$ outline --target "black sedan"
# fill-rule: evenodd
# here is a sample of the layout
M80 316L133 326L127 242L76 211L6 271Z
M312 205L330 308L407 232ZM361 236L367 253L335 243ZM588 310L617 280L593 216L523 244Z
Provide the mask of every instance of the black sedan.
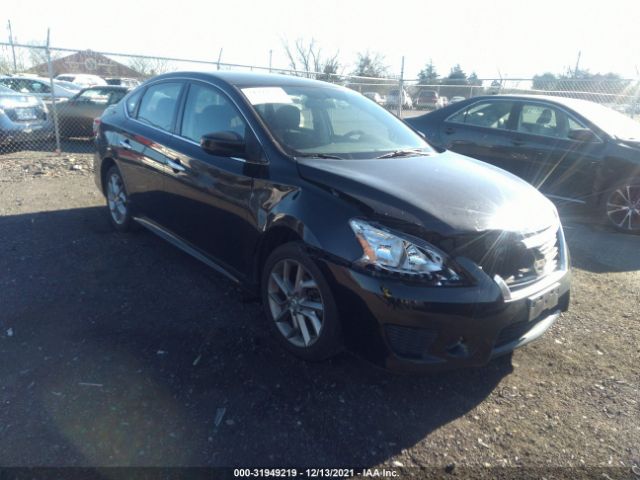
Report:
M345 346L387 367L407 371L481 365L540 336L568 306L570 279L567 249L555 206L527 183L499 169L453 153L438 154L423 139L385 109L349 89L297 77L232 72L202 73L183 72L158 76L127 95L121 103L108 108L96 124L96 185L106 196L110 221L119 232L140 224L235 281L260 294L269 326L285 348L302 358L316 360L329 357Z
M107 107L120 101L130 89L128 87L118 86L94 86L82 90L76 95L67 101L56 105L59 124L60 133L62 137L88 137L92 135L93 121L100 116Z
M472 98L423 116L407 119L408 123L425 135L433 145L476 158L500 167L523 178L551 198L562 201L583 204L603 216L615 229L640 233L640 123L613 110L589 101L561 97L496 95Z

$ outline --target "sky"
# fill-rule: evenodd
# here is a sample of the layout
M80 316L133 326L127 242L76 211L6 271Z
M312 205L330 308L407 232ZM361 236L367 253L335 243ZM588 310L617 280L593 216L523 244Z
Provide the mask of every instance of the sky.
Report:
M208 60L216 61L222 47L222 62L267 66L272 49L274 67L288 68L282 42L294 43L296 39L315 40L328 55L337 51L345 74L353 70L357 53L367 51L382 53L390 72L399 74L401 59L405 56L405 78L415 78L420 70L431 58L439 74L446 75L454 64L459 63L467 73L475 71L480 78L526 78L545 72L561 73L574 66L581 51L580 67L595 73L617 72L624 77L640 77L640 0L610 0L603 2L564 0L507 0L403 1L269 0L181 1L110 0L106 2L23 0L2 0L0 38L8 42L7 20L11 20L14 36L20 42L45 41L47 28L51 28L51 46Z

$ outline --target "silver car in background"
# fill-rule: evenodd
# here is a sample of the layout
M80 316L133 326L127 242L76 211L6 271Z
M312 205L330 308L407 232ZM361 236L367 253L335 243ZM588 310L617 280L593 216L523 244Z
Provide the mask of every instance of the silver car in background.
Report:
M38 141L50 139L53 134L53 125L47 108L42 100L32 95L21 94L0 85L0 145L13 144L28 141Z

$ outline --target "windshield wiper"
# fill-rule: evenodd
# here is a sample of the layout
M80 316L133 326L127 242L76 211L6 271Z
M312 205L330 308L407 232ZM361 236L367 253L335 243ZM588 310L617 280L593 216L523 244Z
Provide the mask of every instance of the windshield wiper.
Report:
M391 158L398 157L411 156L420 155L424 155L426 156L431 154L420 149L402 149L400 150L396 150L380 156L375 158L378 159Z
M296 157L310 158L331 159L338 159L342 160L345 158L338 156L329 154L321 153L305 153L303 154L297 154Z

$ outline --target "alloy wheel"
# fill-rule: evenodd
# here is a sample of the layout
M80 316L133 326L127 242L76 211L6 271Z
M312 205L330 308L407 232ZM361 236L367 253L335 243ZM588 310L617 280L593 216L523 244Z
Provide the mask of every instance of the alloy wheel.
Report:
M640 230L640 185L630 184L621 186L612 191L607 200L606 211L609 221L614 225L620 229L628 231L636 231Z
M115 173L112 173L109 178L107 185L107 201L111 216L114 222L119 225L123 225L127 217L127 198L123 182L119 174Z
M279 331L292 345L301 348L306 348L314 344L322 333L324 316L324 304L318 283L307 269L298 261L291 259L283 259L276 263L271 270L267 284L269 309Z

